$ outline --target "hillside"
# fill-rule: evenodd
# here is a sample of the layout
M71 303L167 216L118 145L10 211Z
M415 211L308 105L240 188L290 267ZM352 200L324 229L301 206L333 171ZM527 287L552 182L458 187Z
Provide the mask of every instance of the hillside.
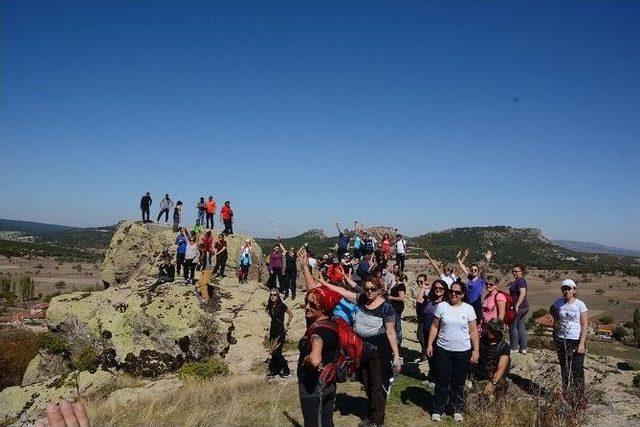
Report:
M458 251L469 248L470 252L469 262L480 261L484 252L491 249L494 253L494 263L505 269L518 262L542 269L569 269L581 272L610 271L623 271L628 274L640 276L640 265L637 259L627 256L572 251L555 244L544 236L539 229L526 228L522 229L506 226L490 226L488 227L473 227L455 228L407 238L410 250L410 257L423 257L422 253L426 248L435 259L454 261ZM327 237L321 230L311 230L300 235L282 239L283 244L287 247L293 246L297 248L306 242L315 254L321 254L337 244L337 236ZM271 247L276 243L276 239L256 239L265 248Z
M103 252L107 248L116 228L116 225L96 228L89 228L71 227L26 221L0 219L0 239L4 242L0 247L0 255L9 256L25 256L30 255L74 258L75 259L96 259L100 257L96 254Z

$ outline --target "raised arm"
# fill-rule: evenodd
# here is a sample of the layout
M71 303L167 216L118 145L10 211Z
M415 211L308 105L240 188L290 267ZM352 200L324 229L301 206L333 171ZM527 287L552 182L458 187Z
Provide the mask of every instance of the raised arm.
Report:
M431 257L428 251L426 250L425 249L424 254L427 258L430 264L435 271L439 279L443 274L440 268L439 268Z
M278 244L283 254L283 256L287 252L285 248L279 240L278 243Z
M342 233L338 222L335 223L336 227L337 230L340 236L341 232Z
M481 268L481 276L484 277L489 271L489 267L493 254L491 250L488 250L485 254L485 261Z
M334 291L339 294L344 298L354 303L358 302L357 301L357 294L354 292L345 289L341 287L329 284L330 283L323 282L323 286L324 286L333 291Z
M318 286L318 285L311 272L308 263L308 257L307 252L304 246L299 249L297 253L297 257L301 264L301 267L305 281L307 291L312 289Z
M460 252L459 251L457 257L458 266L459 264L461 270L467 277L469 274L468 268L465 266L464 261L468 255L469 251L470 250L466 249L462 258L460 257L459 256Z

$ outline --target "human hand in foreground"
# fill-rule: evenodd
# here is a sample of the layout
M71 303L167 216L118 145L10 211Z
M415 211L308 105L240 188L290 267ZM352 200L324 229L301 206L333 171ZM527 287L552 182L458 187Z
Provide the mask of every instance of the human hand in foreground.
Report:
M44 423L44 419L37 422L35 427L44 427L47 425L50 427L88 427L90 426L85 407L80 401L73 404L68 401L63 399L57 405L49 402L45 410L46 420L46 424Z
M483 394L488 395L492 395L494 392L495 388L494 384L490 381L489 380L484 388L483 393Z
M394 375L398 375L400 373L402 364L401 360L399 357L395 357L392 365L393 367L393 373Z
M477 350L473 350L471 355L470 362L473 364L477 363L477 362L479 358L479 353Z

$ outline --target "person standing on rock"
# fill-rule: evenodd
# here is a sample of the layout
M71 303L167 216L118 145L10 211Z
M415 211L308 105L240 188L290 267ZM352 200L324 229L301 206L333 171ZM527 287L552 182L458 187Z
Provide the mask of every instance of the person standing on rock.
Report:
M173 211L173 231L176 232L179 230L179 226L181 217L181 211L183 206L183 202L179 200L176 204Z
M177 275L180 275L182 267L186 265L185 262L185 255L187 247L188 242L188 238L187 234L186 229L180 227L179 232L180 233L176 236L175 243L177 245L176 254L176 269Z
M218 238L214 244L214 248L216 260L216 263L213 270L213 274L221 277L225 277L224 272L226 264L228 257L227 242L225 238L224 234L219 234Z
M225 227L223 233L226 235L233 235L233 211L230 206L230 201L225 201L224 205L221 210L220 215Z
M208 266L212 265L213 247L214 239L211 230L207 230L203 237L202 236L201 243L203 244L204 256L205 263L200 266L200 270L204 270Z
M272 289L267 302L266 311L269 315L271 319L269 334L269 340L271 352L271 357L269 363L267 378L272 378L278 375L283 378L290 377L290 370L287 362L282 354L286 336L286 331L290 324L293 314L291 310L284 304L277 289ZM285 325L285 312L288 318Z
M251 256L250 252L241 251L241 255L239 262L239 272L238 276L239 280L239 283L246 283L248 279L249 271L252 264Z
M346 252L348 252L349 245L350 239L349 230L345 228L342 232L338 223L335 224L339 234L338 237L338 244L337 257L341 260Z
M165 216L165 223L169 222L168 221L169 213L170 208L174 206L173 202L170 198L169 194L165 194L164 198L160 201L159 205L160 211L157 217L157 221L155 222L160 222L160 219L164 213Z
M205 206L206 214L206 226L205 228L209 229L213 229L214 227L214 218L216 210L216 203L212 196L209 196Z
M195 276L195 272L198 261L200 254L198 248L198 244L195 238L191 237L187 243L185 253L184 278L187 284L191 284L194 283Z
M142 219L143 223L146 223L151 222L150 219L150 207L152 203L152 199L150 193L148 192L143 196L142 197L140 203L140 207L142 214Z
M201 197L199 201L196 206L197 210L197 220L202 227L205 223L206 209L206 203L204 197Z
M584 361L586 349L586 338L588 323L588 309L584 302L576 298L576 283L571 279L564 279L561 285L562 297L554 302L549 311L554 319L554 341L561 369L563 390L565 398L572 406L582 407L586 406L584 371Z

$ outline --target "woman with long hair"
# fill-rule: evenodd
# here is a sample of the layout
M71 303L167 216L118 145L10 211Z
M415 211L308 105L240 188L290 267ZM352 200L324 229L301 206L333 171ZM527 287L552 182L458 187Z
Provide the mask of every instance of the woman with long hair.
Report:
M369 402L367 425L384 425L386 400L391 386L393 376L400 372L401 364L395 326L396 322L396 315L392 305L383 297L384 283L377 277L370 276L363 281L363 293L357 293L326 283L322 284L339 294L347 300L356 304L358 308L354 315L354 330L363 340L371 351L366 352L362 365L361 377ZM347 282L353 286L354 282L347 278Z
M437 305L433 322L430 331L427 349L427 355L431 357L436 356L436 379L432 417L432 421L440 422L448 400L453 409L455 422L463 421L464 387L470 363L476 363L479 356L479 340L475 312L472 306L462 301L467 291L465 284L460 281L456 281L450 286L448 302Z
M518 351L523 354L527 354L527 343L526 318L529 308L529 303L527 297L527 283L524 277L526 274L526 267L521 264L515 264L512 269L512 273L514 277L514 281L510 282L509 287L509 292L515 306L516 316L514 320L509 326L510 343L511 351Z
M424 284L421 292L419 292L416 298L416 303L420 308L421 328L423 332L423 339L425 343L424 349L422 356L421 362L424 360L428 361L429 367L429 371L427 375L427 385L431 386L435 386L436 374L435 353L428 357L426 344L428 341L429 335L435 316L436 308L441 302L445 301L446 293L449 286L441 278L432 282L430 289L427 295L425 296L426 285Z
M584 356L586 351L586 336L588 324L588 309L584 302L576 297L576 283L571 279L565 279L561 284L562 297L554 302L549 311L555 319L553 336L561 369L564 397L572 406L585 406Z
M269 299L267 302L266 311L269 315L271 319L269 334L269 341L271 348L271 357L269 363L269 367L268 378L272 378L278 375L285 378L290 376L290 370L287 362L282 353L287 331L293 315L292 312L281 299L280 295L276 289L270 290ZM288 315L287 320L285 325L285 313Z

